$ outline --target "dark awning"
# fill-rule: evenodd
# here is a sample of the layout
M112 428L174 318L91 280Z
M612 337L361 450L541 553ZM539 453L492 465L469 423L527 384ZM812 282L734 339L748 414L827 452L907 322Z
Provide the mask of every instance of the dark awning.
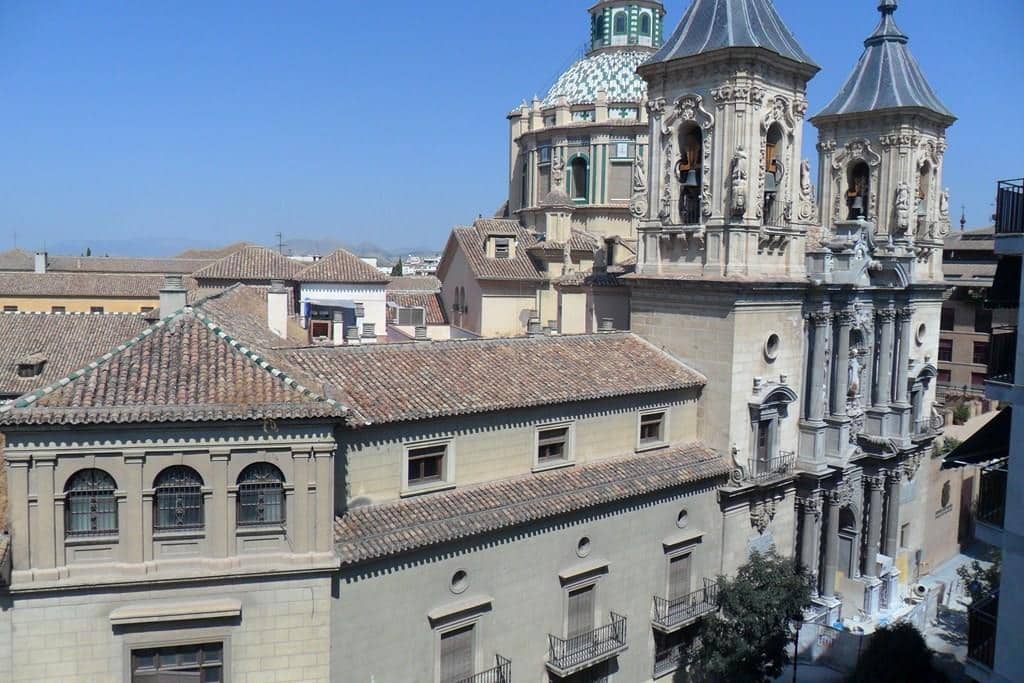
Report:
M1019 308L1019 300L1021 276L1021 256L1004 256L999 259L992 287L988 291L986 299L986 307L991 309L1002 308Z
M947 454L944 459L942 469L948 469L970 465L976 465L1008 456L1011 432L1011 408L1007 407L962 443Z

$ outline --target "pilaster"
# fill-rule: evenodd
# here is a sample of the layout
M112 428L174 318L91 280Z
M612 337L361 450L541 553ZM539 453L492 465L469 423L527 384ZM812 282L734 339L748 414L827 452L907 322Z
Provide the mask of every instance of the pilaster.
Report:
M865 475L864 480L868 490L868 532L864 565L864 577L874 580L878 575L878 556L882 529L882 496L885 485L885 475Z
M901 483L903 474L901 467L887 473L887 479L885 531L883 553L890 557L895 558L899 548Z
M215 557L227 557L235 553L232 548L229 552L229 543L234 527L234 502L228 499L234 497L229 493L228 472L231 456L230 449L211 449L209 455L213 475L211 483L214 491L211 502L211 513L207 518L207 531L210 535L210 552Z

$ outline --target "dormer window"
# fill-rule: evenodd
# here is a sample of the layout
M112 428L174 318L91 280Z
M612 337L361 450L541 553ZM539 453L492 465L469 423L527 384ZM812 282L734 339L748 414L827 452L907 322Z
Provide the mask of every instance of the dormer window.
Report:
M492 236L489 241L488 255L493 258L506 260L514 257L515 251L515 238L510 236Z
M31 379L40 376L47 361L47 359L40 354L33 354L28 357L18 362L18 377Z

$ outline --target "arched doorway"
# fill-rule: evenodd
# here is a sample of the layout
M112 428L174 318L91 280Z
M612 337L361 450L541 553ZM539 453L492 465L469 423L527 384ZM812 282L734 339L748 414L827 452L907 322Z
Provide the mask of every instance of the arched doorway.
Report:
M846 506L840 509L838 531L839 542L838 563L838 570L848 577L853 577L859 574L858 568L859 528L857 516L850 506Z

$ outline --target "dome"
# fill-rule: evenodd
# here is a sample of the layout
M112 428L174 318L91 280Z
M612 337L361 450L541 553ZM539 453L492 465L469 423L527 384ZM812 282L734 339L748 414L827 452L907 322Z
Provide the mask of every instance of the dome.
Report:
M576 62L559 77L548 93L543 102L544 107L554 105L559 97L565 97L569 105L596 103L598 91L605 90L609 102L639 102L646 93L646 83L636 72L636 68L650 56L650 51L632 50L615 50L604 52L593 53Z

